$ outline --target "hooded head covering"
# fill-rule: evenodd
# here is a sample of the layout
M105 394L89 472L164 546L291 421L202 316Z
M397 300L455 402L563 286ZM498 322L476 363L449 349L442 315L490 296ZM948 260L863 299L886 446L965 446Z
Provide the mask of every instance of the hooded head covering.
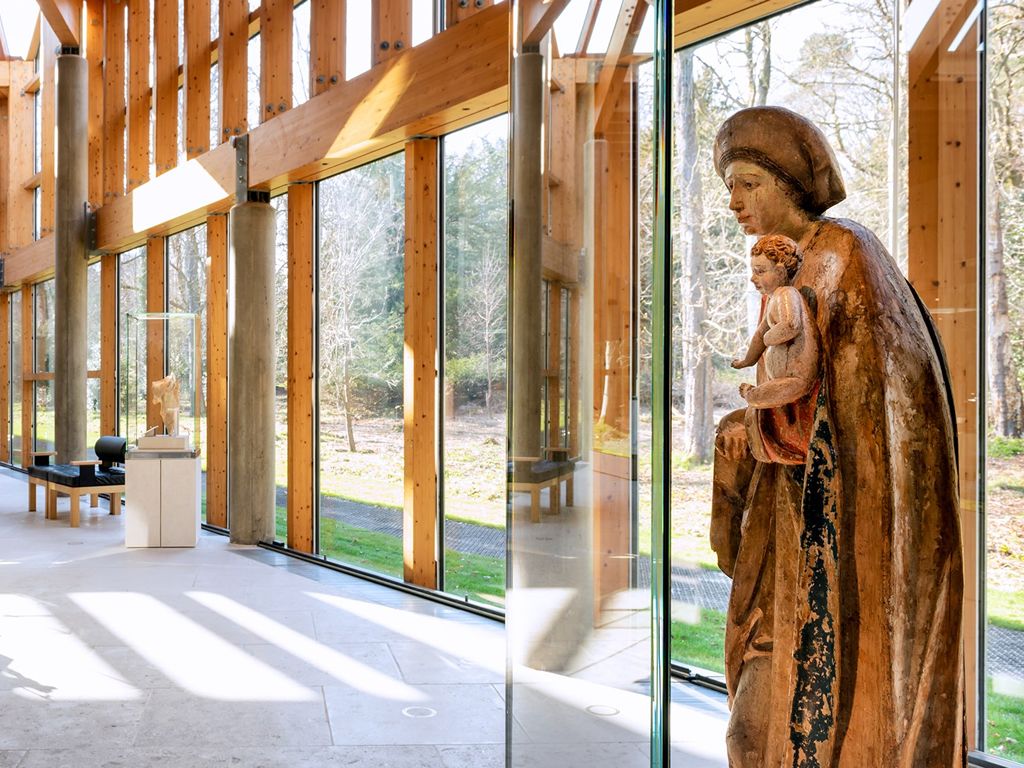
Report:
M714 162L717 173L723 178L728 164L736 160L744 160L757 164L797 190L801 197L800 206L816 216L846 198L845 188L835 156L826 138L817 126L797 113L781 107L766 106L743 109L733 114L721 125L714 144Z

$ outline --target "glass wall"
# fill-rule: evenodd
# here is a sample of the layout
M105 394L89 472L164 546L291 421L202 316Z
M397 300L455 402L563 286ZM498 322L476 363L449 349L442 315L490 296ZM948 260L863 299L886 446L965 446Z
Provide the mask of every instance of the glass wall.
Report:
M101 365L101 263L97 261L88 266L87 275L88 286L87 316L87 341L88 347L87 368L90 373L87 383L87 412L86 459L95 459L94 446L101 434L100 424L101 414L101 394L99 373Z
M35 374L52 374L54 370L55 283L52 279L34 286L34 370ZM55 449L54 434L55 424L52 380L37 380L33 384L33 402L34 406L33 431L34 451L50 451Z
M443 260L443 445L442 470L444 522L444 590L476 600L503 604L505 583L505 503L507 312L508 239L507 208L508 119L505 115L443 137L444 188L442 197L444 237Z
M22 330L23 326L22 291L17 291L9 294L10 318L10 401L11 463L20 466L23 462L23 393L22 362Z
M275 371L275 469L276 499L275 504L276 536L278 541L287 542L288 442L288 415L287 411L288 375L288 198L286 193L273 198L271 202L276 212L275 237L275 350L276 354Z
M318 186L318 293L319 531L320 553L326 557L401 578L403 573L402 541L404 462L403 399L404 290L404 156L399 153L320 182Z
M130 382L148 380L145 375L146 358L129 352L126 320L128 313L139 314L147 311L147 252L145 246L122 253L119 257L118 276L118 397L118 413L119 435L133 442L139 436L128 434L129 393L132 389ZM134 412L145 413L146 402L139 402L134 407ZM141 371L129 370L128 365L143 367ZM143 399L146 393L140 389L138 393Z

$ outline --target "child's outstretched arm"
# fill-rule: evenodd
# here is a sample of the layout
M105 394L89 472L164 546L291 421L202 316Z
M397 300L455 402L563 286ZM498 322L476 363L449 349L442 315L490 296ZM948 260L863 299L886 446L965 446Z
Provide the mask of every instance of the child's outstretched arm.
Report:
M765 335L768 330L767 320L762 320L758 326L750 340L746 354L743 358L736 358L731 362L732 367L737 369L749 367L755 364L760 358L766 349Z

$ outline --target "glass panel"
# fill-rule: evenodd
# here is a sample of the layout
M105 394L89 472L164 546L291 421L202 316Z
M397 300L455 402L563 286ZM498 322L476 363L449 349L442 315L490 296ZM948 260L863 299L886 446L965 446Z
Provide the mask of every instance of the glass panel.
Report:
M118 403L119 423L119 435L133 440L138 436L128 433L128 413L145 412L145 404L141 402L131 407L127 400L130 389L129 383L138 380L145 381L145 357L137 354L135 350L129 350L126 323L128 313L138 315L147 311L147 261L146 248L142 247L121 254L119 258L118 321L118 367L119 399ZM129 360L132 366L143 366L139 371L129 369ZM144 391L138 394L144 397Z
M398 577L403 573L402 539L404 466L403 397L404 294L404 154L391 156L320 182L318 192L319 251L318 255L319 325L319 552L326 557Z
M310 91L310 44L311 3L305 0L293 9L293 66L292 70L293 90L293 106L298 106L309 99Z
M250 130L262 123L262 101L260 92L261 38L258 34L249 39L247 47L247 65L248 69L247 80L247 117Z
M52 279L34 286L34 315L35 329L34 352L34 372L54 372L55 342L54 338L55 312L55 284Z
M23 385L22 372L23 368L22 353L22 331L23 327L22 290L10 294L11 324L11 362L10 366L11 392L11 462L15 465L23 465L22 451L23 447Z
M443 143L444 173L444 271L443 494L445 549L443 590L475 600L503 604L505 586L505 495L508 225L507 220L508 118L501 116L444 137Z
M192 313L200 317L200 388L198 409L201 455L201 467L203 475L202 508L205 517L206 495L205 487L207 446L206 407L207 379L206 331L207 283L208 274L206 225L200 225L167 238L167 312ZM194 357L194 350L188 347L194 343L194 336L181 334L171 338L188 339L188 344L169 344L166 353L172 370L189 369L185 359Z
M33 428L35 451L39 452L55 450L54 434L55 426L55 418L52 381L36 381L34 385L34 404L35 408Z
M222 133L221 124L219 99L220 79L220 67L218 62L211 66L210 75L210 149L215 148L222 141L221 137Z
M288 371L288 198L286 193L274 198L271 202L276 211L275 244L275 347L276 353L275 376L275 468L276 496L276 538L281 541L287 541L288 443L288 415L287 411Z
M1020 118L1024 110L1024 87L1020 82L1021 44L1024 40L1024 14L1019 3L1008 0L989 0L985 47L989 63L986 99L988 168L986 261L987 295L987 460L985 468L986 579L983 586L987 611L985 633L985 747L989 753L1024 763L1024 394L1024 229L1019 222L1024 211L1024 179L1020 172L1020 142L1024 137Z
M508 506L509 568L506 621L509 638L508 737L512 767L544 768L613 765L627 768L662 764L660 723L663 676L655 671L662 658L652 642L652 604L662 597L652 589L651 559L656 554L649 479L642 504L639 467L642 433L635 403L643 380L651 388L650 370L642 379L637 352L636 296L640 283L652 283L652 207L639 208L640 155L653 153L653 77L643 87L639 70L651 60L635 52L653 49L653 41L638 43L632 34L616 38L616 50L609 52L610 27L603 43L592 40L582 61L576 54L582 20L579 3L569 4L534 50L516 49L512 77L512 251L510 315ZM668 3L603 3L600 10L635 30L656 6L669 13ZM615 78L596 77L607 55L615 56ZM511 12L521 24L525 3L515 2ZM543 30L528 35L520 28L512 39L541 38Z
M346 14L345 73L346 79L351 79L370 69L372 61L371 38L371 5L367 3L346 3Z
M433 37L434 23L434 15L436 3L432 0L412 0L412 46L417 45Z

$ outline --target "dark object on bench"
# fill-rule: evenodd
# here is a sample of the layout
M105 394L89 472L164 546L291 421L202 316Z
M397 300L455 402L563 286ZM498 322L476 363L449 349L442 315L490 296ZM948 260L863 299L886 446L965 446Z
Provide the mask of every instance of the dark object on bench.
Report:
M110 514L120 514L120 496L124 492L125 475L123 467L114 465L125 461L126 439L114 436L99 437L94 446L97 460L73 462L69 464L48 465L53 452L43 452L33 455L33 463L29 468L29 510L35 511L35 485L43 485L46 489L46 519L56 519L56 500L59 493L69 495L71 502L71 527L79 527L79 500L81 495L88 493L91 507L98 506L99 493L104 492L110 494Z
M540 522L540 491L545 488L549 488L550 510L551 514L559 514L561 504L561 481L566 481L566 505L571 506L574 500L573 476L578 459L568 457L568 448L546 448L545 452L549 459L539 460L534 458L512 459L508 464L508 478L509 486L512 491L531 491L531 522Z

